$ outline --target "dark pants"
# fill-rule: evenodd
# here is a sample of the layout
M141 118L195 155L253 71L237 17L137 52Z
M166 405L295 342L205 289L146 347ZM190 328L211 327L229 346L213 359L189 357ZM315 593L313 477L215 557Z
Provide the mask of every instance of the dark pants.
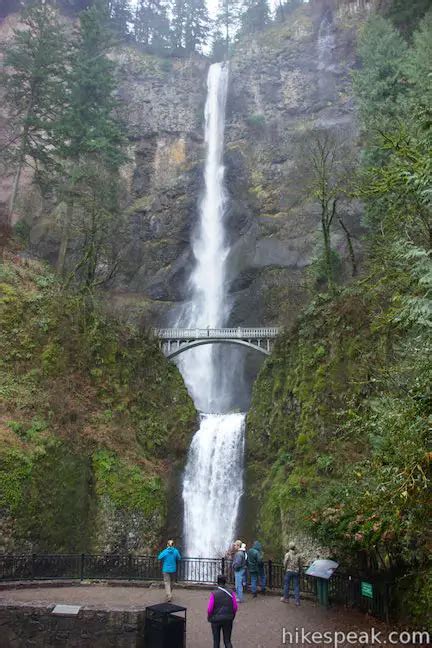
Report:
M213 644L214 648L219 648L220 644L220 640L221 630L223 631L223 636L224 644L225 648L232 648L231 637L233 621L225 621L218 623L211 623L212 630L214 643Z

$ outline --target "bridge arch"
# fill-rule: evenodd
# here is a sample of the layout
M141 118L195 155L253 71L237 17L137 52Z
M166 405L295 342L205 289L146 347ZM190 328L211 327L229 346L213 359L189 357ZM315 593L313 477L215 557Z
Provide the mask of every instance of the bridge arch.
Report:
M202 345L215 344L235 344L247 347L268 356L270 355L270 351L258 345L251 342L240 339L220 338L212 338L208 337L208 338L197 339L183 344L166 354L166 359L172 359L184 352L191 349Z

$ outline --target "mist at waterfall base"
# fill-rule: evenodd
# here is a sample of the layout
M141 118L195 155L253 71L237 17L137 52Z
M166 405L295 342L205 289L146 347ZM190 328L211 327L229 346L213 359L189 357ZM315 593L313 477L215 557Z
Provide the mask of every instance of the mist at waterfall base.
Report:
M233 402L232 396L239 378L239 357L220 345L208 345L186 352L178 358L178 365L197 408L202 413L199 430L194 435L189 452L183 482L184 526L184 554L191 557L214 557L224 555L234 538L240 502L243 490L243 466L245 414L229 412ZM207 81L207 98L205 108L205 129L206 159L204 173L204 188L199 207L199 217L192 241L194 265L190 278L190 297L176 323L180 327L218 328L226 325L230 312L228 296L226 265L229 249L226 239L225 222L227 197L224 186L224 168L223 163L225 116L229 71L227 65L217 63L210 66Z

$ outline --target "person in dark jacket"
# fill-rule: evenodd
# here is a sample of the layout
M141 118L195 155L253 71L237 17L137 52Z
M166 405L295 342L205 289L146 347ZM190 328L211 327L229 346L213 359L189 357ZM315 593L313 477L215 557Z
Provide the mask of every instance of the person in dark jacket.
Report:
M231 641L232 628L234 619L238 608L236 597L234 592L229 592L225 587L227 578L223 575L218 575L217 580L218 588L210 594L207 612L208 620L211 624L213 636L213 648L219 648L221 632L222 630L224 644L225 648L233 648Z
M260 579L261 591L265 595L266 579L264 569L264 564L262 546L258 541L255 541L248 553L248 567L251 578L251 590L254 598L257 598L257 590L258 578Z

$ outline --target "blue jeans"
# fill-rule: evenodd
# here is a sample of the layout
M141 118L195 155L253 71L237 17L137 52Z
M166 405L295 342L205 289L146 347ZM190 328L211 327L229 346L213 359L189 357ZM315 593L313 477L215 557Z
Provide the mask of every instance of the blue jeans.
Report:
M247 567L244 568L243 583L244 589L247 590L248 575L248 571Z
M258 578L258 573L252 573L251 571L250 575L251 583L251 590L253 594L256 594L257 590Z
M265 569L264 565L262 565L258 567L259 571L259 577L261 589L262 592L265 592L266 588L266 578Z
M284 584L284 598L288 600L289 599L289 595L291 579L293 580L294 596L296 603L300 603L300 592L299 573L290 571L287 571L285 575Z
M243 580L245 572L245 568L243 568L237 571L234 571L235 579L235 586L236 590L237 598L239 601L243 601Z

